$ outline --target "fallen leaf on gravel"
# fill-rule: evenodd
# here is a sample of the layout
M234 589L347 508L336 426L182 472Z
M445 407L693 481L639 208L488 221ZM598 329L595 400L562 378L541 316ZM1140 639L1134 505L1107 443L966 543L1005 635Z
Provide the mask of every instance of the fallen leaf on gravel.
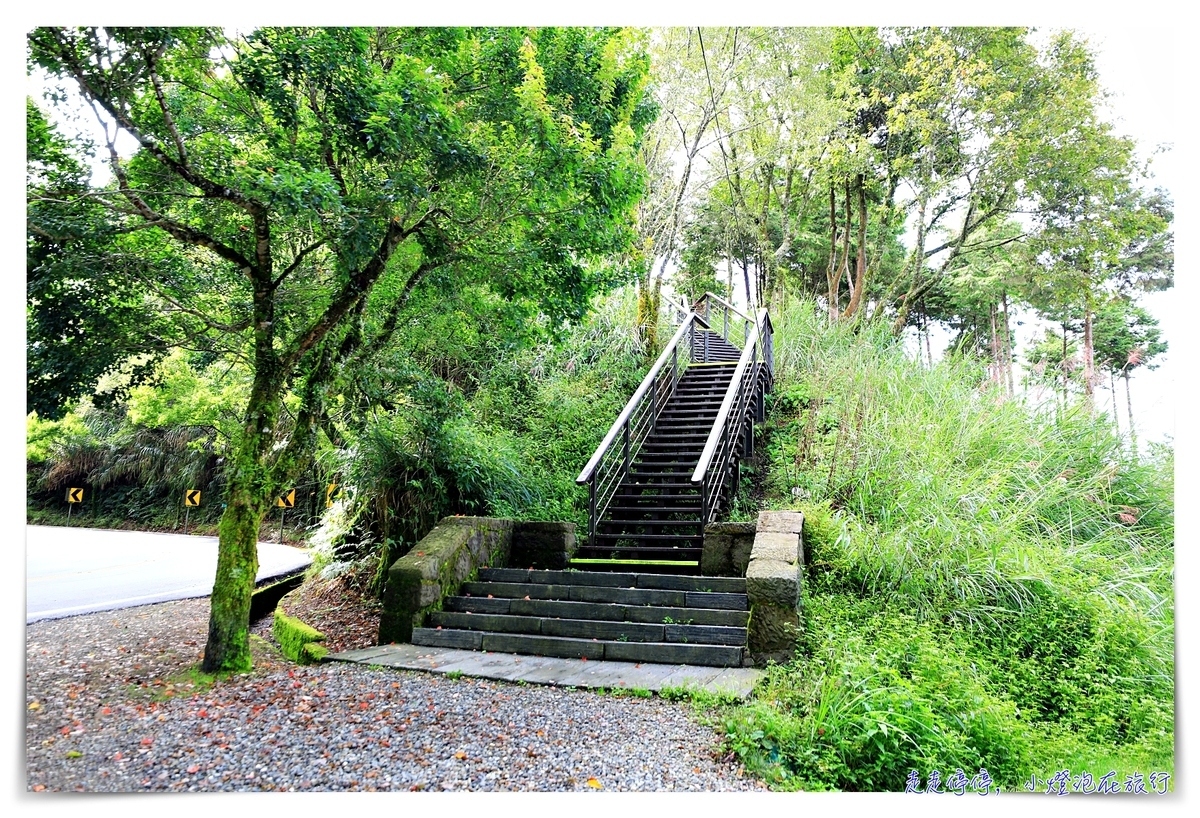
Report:
M141 746L151 746L153 743L153 737L146 737L141 740Z
M31 710L37 710L41 708L40 702L34 701L29 704L28 709Z
M466 759L466 753L463 751L459 751L454 754L455 758L462 760Z
M107 706L102 708L101 713L103 715L111 715L112 711L111 707Z
M198 717L205 718L209 715L206 709L202 708L197 713Z
M200 768L199 765L192 765L187 768L187 772L190 774L194 774L198 772Z
M45 785L41 784L37 784L32 787L33 792L40 792L45 790Z
M602 786L598 779L594 777L589 777L586 782L589 787L596 789L602 789Z

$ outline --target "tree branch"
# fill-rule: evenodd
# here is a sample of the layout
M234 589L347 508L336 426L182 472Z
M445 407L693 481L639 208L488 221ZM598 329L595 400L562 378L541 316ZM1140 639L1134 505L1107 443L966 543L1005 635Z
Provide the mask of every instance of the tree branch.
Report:
M277 288L288 275L294 271L308 254L322 247L325 243L325 239L320 239L307 247L303 248L295 257L290 265L277 277L271 282L270 287L273 290Z

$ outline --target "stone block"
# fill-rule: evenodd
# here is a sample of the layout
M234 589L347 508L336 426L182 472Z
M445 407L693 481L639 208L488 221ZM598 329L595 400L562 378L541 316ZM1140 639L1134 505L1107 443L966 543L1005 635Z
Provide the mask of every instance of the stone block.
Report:
M748 630L748 650L757 665L770 660L783 663L791 659L795 652L800 635L800 625L799 612L795 609L790 610L780 607L763 605L754 607Z
M682 604L686 607L692 608L720 609L733 610L745 610L747 605L747 597L744 593L704 592L686 592L686 598Z
M676 643L607 642L605 646L604 658L608 660L644 663L702 665L712 667L741 667L744 648L732 646L702 645L692 645Z
M663 642L664 626L646 623L634 623L618 621L555 619L544 619L541 623L541 634L546 635L614 641L618 640L648 642Z
M744 577L751 556L754 540L754 535L734 537L731 549L730 558L732 572L734 576Z
M799 565L779 560L752 559L747 569L747 594L752 610L761 605L776 606L794 610L799 607L800 597Z
M280 646L281 652L287 658L300 664L311 664L319 661L327 652L323 647L315 644L325 640L325 635L301 620L288 615L283 607L279 605L273 613L273 635ZM312 650L308 649L311 644Z
M700 562L700 571L703 576L730 576L734 574L731 557L733 537L726 534L710 534L706 528Z
M480 650L483 634L479 632L460 630L440 630L429 628L418 628L414 631L412 642L423 646L452 648L467 650Z
M803 516L802 512L784 511L764 511L759 514L757 526L757 533L788 533L798 535L802 534Z
M559 570L567 568L570 560L577 548L576 527L574 523L531 521L517 523L513 532L510 559L510 564L518 568L531 568L547 570Z
M511 653L525 653L542 656L555 656L565 658L577 658L600 659L604 658L604 643L590 640L555 637L509 634L483 634L482 649L487 651Z
M675 643L690 643L745 646L747 638L747 633L745 629L740 627L728 627L697 625L666 625L664 629L664 641Z
M745 582L741 577L705 577L683 576L664 574L639 574L636 578L637 588L664 589L692 591L704 591L730 593L744 593Z
M750 555L751 560L767 559L795 563L799 563L799 536L787 533L762 532L755 537Z

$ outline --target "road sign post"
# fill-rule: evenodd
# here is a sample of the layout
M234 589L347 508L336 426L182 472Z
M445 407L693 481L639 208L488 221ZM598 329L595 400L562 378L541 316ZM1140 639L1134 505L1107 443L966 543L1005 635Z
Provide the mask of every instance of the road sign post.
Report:
M190 507L199 506L201 494L201 490L187 490L185 493L185 525L184 534L188 534L190 511Z
M277 497L277 501L276 505L281 508L281 515L279 541L282 545L284 541L283 535L284 529L284 517L287 509L294 507L295 495L295 489L293 488Z
M67 525L70 525L71 516L74 504L82 502L84 490L82 487L71 487L67 489L66 497L68 504L68 512Z

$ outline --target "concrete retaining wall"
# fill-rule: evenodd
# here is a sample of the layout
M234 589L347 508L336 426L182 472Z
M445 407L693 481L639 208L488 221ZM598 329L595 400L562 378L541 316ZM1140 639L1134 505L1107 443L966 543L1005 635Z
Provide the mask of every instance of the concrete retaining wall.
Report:
M576 548L575 524L552 522L527 522L479 517L446 517L405 555L389 568L385 588L378 640L380 644L411 641L413 628L423 626L426 614L441 609L443 598L456 594L463 582L475 579L480 567L509 567L512 556L518 558L512 567L548 569L564 568Z

